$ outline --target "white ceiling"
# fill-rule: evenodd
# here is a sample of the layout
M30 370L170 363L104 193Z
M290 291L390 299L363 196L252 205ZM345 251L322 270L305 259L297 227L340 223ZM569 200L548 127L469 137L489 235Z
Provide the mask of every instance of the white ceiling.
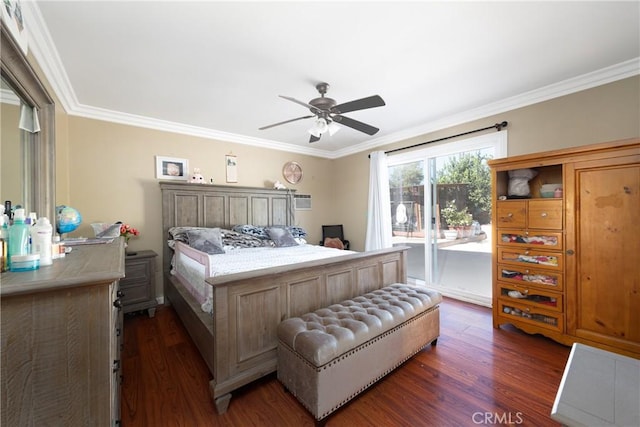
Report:
M47 75L67 112L73 114L333 158L482 117L640 73L640 2L381 2L345 1L324 2L104 1L49 1L26 4L25 14L30 35L30 48ZM341 103L377 94L386 101L386 106L344 114L381 129L374 137L345 127L334 136L324 135L319 142L308 144L311 118L260 131L258 127L310 114L305 107L278 97L282 94L306 102L317 96L315 85L323 80L330 84L328 95Z

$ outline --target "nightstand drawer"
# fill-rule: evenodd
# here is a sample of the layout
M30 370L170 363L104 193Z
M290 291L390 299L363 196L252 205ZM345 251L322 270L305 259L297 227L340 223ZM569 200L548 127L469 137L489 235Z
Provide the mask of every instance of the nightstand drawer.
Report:
M132 284L148 281L151 275L150 266L148 262L145 261L141 262L130 262L126 263L125 277L120 280L121 286L126 286Z
M152 293L147 283L142 283L138 284L122 287L122 291L124 294L122 301L125 306L133 304L147 301L152 297Z

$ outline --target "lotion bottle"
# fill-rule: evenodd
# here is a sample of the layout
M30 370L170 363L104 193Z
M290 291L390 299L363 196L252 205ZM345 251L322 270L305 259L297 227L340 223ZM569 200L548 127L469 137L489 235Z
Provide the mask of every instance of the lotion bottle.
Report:
M14 256L28 255L29 247L29 226L25 224L25 210L21 208L15 210L14 214L13 223L9 230L9 240L8 261L9 269L11 266L11 258Z
M47 217L41 217L31 229L32 253L36 253L40 254L40 266L52 265L52 226Z

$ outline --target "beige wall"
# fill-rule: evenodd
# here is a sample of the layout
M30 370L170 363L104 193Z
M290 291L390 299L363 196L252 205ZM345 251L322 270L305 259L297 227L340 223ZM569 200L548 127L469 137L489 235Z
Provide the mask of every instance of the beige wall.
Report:
M65 203L78 209L83 217L83 224L73 235L94 236L90 226L91 222L111 222L120 220L140 229L141 236L130 240L131 250L150 249L162 254L163 238L161 234L161 194L155 174L155 155L189 159L189 169L199 168L208 182L212 177L215 184L244 186L267 187L271 188L275 180L283 181L282 170L284 163L291 160L299 162L303 166L304 178L299 184L290 187L303 194L311 194L313 198L313 211L296 211L297 223L309 232L309 241L316 242L320 239L322 220L331 217L332 194L329 180L332 164L330 160L238 144L229 143L72 116L67 116L68 134L67 145L60 141L63 148L58 154L58 168L67 168L68 180L62 170L58 175L58 187L63 193L67 187L69 196L64 199L58 194L58 204ZM225 154L236 154L238 162L238 184L225 184Z
M231 153L237 156L239 164L239 186L268 186L276 179L283 181L281 171L283 164L291 160L301 163L305 174L303 181L292 188L313 196L313 211L297 211L297 222L310 233L309 242L319 241L322 224L341 223L345 225L345 234L355 250L363 250L366 230L368 175L369 164L366 152L331 160L236 144L71 116L58 109L56 118L57 158L57 204L68 204L77 208L83 215L83 224L75 234L92 236L89 223L123 220L140 229L141 236L130 241L133 250L151 249L162 255L163 238L161 234L160 191L155 175L155 155L188 158L190 169L198 166L208 182L211 177L218 184L225 184L224 156ZM639 114L640 77L636 76L599 87L396 143L380 148L385 150L414 144L486 126L505 120L509 122L509 154L514 155L640 136ZM158 295L163 295L161 275L158 270Z
M488 126L508 120L508 155L517 155L635 137L640 137L640 75L623 80L511 111L382 147L376 147L376 151L408 146ZM341 189L334 199L334 205L340 209L338 217L345 227L345 233L351 242L353 250L364 250L366 229L368 176L369 166L368 151L335 160L334 168L341 172L332 176L334 186ZM456 139L438 143L445 144Z

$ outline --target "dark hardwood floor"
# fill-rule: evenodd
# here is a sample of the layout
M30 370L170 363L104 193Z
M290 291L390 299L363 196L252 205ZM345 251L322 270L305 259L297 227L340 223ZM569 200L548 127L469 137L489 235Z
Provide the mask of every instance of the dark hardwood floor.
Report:
M540 336L526 334L508 326L498 330L492 327L490 309L445 298L441 306L441 335L435 347L429 346L326 420L326 426L465 426L490 425L558 426L549 416L570 349ZM292 395L286 393L274 374L268 376L234 392L227 414L218 415L210 397L208 383L211 377L203 360L171 307L160 307L154 319L142 314L125 317L121 417L123 427L148 426L314 426L314 420Z

